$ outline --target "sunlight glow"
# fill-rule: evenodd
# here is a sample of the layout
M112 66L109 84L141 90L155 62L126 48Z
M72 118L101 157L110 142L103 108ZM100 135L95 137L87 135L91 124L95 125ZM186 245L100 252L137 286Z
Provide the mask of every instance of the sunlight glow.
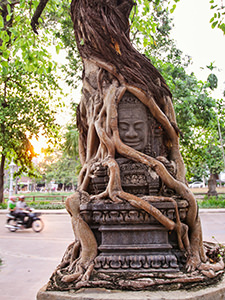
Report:
M34 147L34 151L37 156L38 161L41 161L45 156L44 149L46 149L48 147L47 142L44 136L40 136L38 140L37 139L33 137L30 141L33 147Z

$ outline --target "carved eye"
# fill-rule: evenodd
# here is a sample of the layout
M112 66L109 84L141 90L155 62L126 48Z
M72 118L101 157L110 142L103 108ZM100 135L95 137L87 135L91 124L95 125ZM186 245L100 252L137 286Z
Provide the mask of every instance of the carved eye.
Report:
M134 128L134 129L140 131L138 130L143 130L144 124L143 122L137 122L139 123L135 123Z
M125 131L127 131L129 128L129 124L125 123L119 123L119 129Z

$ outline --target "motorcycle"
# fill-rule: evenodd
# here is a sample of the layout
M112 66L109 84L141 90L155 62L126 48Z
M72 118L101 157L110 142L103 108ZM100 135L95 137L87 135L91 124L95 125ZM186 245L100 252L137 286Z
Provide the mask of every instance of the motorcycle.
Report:
M14 232L20 229L26 229L31 228L34 230L32 231L38 232L42 231L44 227L44 223L40 217L41 213L33 212L26 212L27 214L24 218L23 222L19 217L20 216L16 216L9 214L11 213L7 214L7 218L5 226L9 231Z

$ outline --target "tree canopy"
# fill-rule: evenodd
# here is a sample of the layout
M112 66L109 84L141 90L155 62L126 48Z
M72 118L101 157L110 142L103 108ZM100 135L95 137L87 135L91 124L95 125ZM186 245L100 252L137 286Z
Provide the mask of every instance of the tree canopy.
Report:
M49 141L55 143L58 135L59 128L55 120L56 107L62 104L54 93L60 91L57 81L56 66L47 49L51 44L48 33L43 31L37 36L33 33L30 23L31 16L36 8L38 1L29 2L20 0L22 1L2 1L0 5L0 101L0 152L1 158L0 179L0 202L3 198L3 179L5 162L9 161L13 158L15 163L19 166L19 173L28 172L31 174L33 169L32 160L35 154L32 146L30 140L34 135L37 139L40 135L45 135Z

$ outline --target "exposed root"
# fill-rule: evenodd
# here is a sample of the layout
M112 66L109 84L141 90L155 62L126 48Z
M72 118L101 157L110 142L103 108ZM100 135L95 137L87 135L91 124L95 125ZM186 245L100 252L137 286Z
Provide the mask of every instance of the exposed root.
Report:
M80 205L80 200L82 196L87 196L79 192L75 192L74 194L66 199L66 208L71 216L71 220L74 233L75 237L75 241L73 245L70 250L70 259L69 264L66 269L68 274L62 276L61 280L65 282L80 281L78 280L86 281L88 280L92 271L94 267L94 260L97 254L97 243L93 233L85 221L81 217L79 213ZM62 262L60 266L63 264L68 263L68 259L65 257L66 262Z
M182 159L179 152L177 133L167 117L159 108L152 97L147 96L144 92L137 88L126 85L126 89L139 98L140 101L147 105L153 115L158 121L162 123L170 137L172 142L171 156L176 158L175 163L179 180L172 176L161 161L127 146L120 139L118 128L116 99L119 101L126 90L123 86L119 88L117 81L114 81L109 87L102 91L104 96L103 100L98 110L98 115L92 116L91 120L95 120L94 124L94 130L92 125L89 127L91 140L93 140L93 134L96 133L99 139L98 150L95 150L96 155L90 160L87 159L82 170L80 180L81 184L79 190L86 190L91 176L91 167L97 162L109 168L109 180L108 185L105 191L96 197L99 198L109 196L113 201L118 202L125 200L134 206L143 209L154 217L169 230L175 230L177 233L179 246L181 250L186 250L189 254L189 256L198 257L201 250L201 230L200 223L196 222L197 218L197 205L194 197L184 182L183 172L184 168ZM177 194L188 201L189 205L189 209L187 215L187 225L181 224L177 208L176 211L176 223L165 217L161 212L144 200L131 194L124 193L121 186L119 167L116 162L114 157L115 150L121 155L128 158L146 165L154 170L159 176L166 186L176 191ZM195 269L202 260L190 258L187 267L188 270ZM174 122L174 112L170 108L170 116ZM199 236L196 238L192 238L193 232L197 233ZM190 229L190 241L188 235L188 229ZM85 176L83 176L84 170L86 170ZM196 225L198 229L193 229Z

